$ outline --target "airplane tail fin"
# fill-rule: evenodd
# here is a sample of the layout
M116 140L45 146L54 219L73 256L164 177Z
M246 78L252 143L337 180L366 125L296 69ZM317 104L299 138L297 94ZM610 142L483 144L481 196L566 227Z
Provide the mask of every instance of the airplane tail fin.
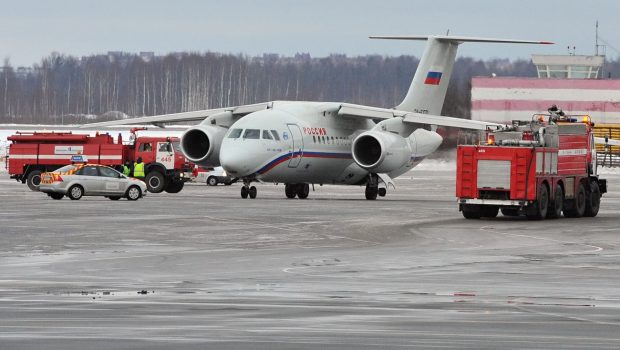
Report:
M440 115L444 102L453 67L455 62L458 45L465 42L511 43L534 44L552 44L551 42L480 38L470 37L442 36L371 36L370 39L423 40L427 40L427 45L414 76L406 97L395 109L426 114Z

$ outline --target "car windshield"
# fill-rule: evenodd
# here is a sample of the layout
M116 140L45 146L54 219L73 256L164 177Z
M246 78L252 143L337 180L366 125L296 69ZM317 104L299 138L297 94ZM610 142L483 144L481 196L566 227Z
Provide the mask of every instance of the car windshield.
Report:
M70 164L72 165L67 165L58 169L53 172L55 173L68 172L73 170L77 168L78 166L79 165Z

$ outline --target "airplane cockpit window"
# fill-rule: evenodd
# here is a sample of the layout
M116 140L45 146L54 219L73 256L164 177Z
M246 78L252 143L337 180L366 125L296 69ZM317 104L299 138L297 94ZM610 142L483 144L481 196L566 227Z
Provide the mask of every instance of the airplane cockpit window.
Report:
M258 129L246 129L244 134L243 137L245 139L260 139L260 130Z
M229 134L228 137L228 138L232 138L235 139L240 137L242 132L242 129L232 129Z
M275 140L278 141L280 140L280 138L276 130L271 130L271 134L272 133Z
M263 130L262 133L262 138L264 139L271 140L273 139L271 135L268 130Z

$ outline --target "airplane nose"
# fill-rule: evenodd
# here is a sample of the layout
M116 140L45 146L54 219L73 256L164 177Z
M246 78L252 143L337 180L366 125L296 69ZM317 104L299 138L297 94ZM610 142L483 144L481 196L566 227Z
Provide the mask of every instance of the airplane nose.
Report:
M232 149L228 147L222 147L220 151L220 161L221 165L227 173L231 175L236 177L240 177L247 176L251 171L250 166L250 159L244 154L248 154L238 149Z

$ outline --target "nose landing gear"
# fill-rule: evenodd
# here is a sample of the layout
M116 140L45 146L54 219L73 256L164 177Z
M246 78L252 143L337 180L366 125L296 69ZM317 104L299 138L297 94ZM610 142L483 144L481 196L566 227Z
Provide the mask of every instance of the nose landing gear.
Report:
M244 180L244 184L241 188L241 197L244 199L248 198L255 199L257 195L257 188L254 186L250 186L251 182L252 181L248 181Z

